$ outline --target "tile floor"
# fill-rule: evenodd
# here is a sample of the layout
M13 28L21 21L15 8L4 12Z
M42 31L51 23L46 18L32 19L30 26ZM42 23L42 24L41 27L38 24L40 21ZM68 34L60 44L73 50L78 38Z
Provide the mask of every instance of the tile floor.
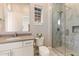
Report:
M54 48L48 47L50 52L50 55L48 56L65 56L63 54L58 51ZM35 56L39 56L39 51L37 47L35 50Z
M54 48L48 47L50 51L50 56L65 56L63 54L58 51Z

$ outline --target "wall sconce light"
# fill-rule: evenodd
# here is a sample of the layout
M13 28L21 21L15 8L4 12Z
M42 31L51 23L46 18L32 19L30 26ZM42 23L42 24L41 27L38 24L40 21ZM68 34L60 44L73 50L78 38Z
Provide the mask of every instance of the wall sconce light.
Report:
M10 12L12 9L12 8L11 4L8 4L7 7Z

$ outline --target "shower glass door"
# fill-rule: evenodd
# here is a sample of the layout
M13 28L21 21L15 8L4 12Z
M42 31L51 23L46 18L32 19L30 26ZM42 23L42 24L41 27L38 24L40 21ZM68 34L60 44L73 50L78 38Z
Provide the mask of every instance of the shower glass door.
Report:
M65 23L63 17L64 19L64 12L63 11L59 11L58 14L59 18L58 16L57 24L56 37L56 47L55 47L58 51L64 55L66 54L66 50L65 41Z
M53 5L56 7L52 9L55 9L53 13L53 48L54 48L60 53L63 55L66 55L66 51L65 38L65 14L63 10L64 4L59 3L61 4L57 4ZM62 7L62 8L61 9L61 7Z

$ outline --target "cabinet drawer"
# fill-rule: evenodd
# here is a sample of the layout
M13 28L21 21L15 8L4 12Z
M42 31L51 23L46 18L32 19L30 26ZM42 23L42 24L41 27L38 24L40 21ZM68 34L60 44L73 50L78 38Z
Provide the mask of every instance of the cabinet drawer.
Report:
M0 51L0 56L10 56L10 50L2 50L4 51Z
M33 46L33 40L28 40L30 41L23 41L23 46Z
M22 42L14 42L12 43L8 43L0 44L0 51L3 50L11 49L15 48L22 47Z

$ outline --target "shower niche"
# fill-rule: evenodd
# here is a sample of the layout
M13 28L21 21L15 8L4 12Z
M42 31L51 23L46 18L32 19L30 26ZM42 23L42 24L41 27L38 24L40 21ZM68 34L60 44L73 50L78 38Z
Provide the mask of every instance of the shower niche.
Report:
M79 26L72 26L72 33L79 33Z

